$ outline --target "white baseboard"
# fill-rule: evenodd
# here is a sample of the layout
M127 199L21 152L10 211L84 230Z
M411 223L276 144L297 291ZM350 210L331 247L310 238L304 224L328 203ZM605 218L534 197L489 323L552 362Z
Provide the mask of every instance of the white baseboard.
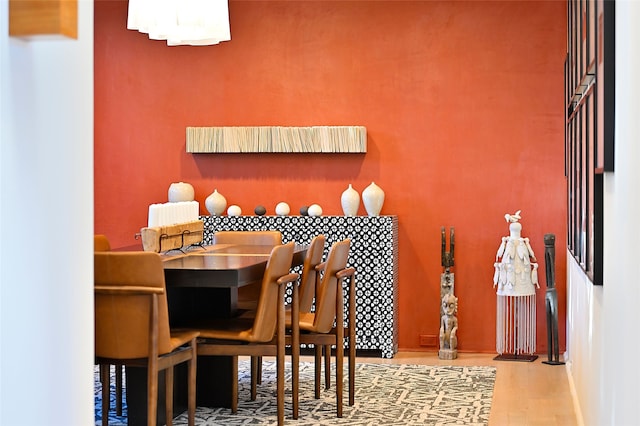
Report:
M572 373L571 367L572 365L571 361L566 361L565 367L566 368L567 376L569 382L569 386L572 398L574 410L578 426L584 426L584 421L582 416L582 412L576 390L573 378ZM564 357L565 361L568 355L565 352Z

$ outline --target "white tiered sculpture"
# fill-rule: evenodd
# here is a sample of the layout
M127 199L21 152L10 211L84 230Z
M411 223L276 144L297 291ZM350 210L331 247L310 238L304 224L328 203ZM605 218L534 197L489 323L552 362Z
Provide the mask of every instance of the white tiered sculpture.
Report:
M494 359L503 360L533 361L537 358L536 351L536 298L535 289L539 288L537 274L538 265L535 256L528 239L521 236L522 225L518 222L521 218L519 209L514 215L506 214L505 218L509 225L510 235L502 238L501 244L496 255L494 279L494 288L497 287L497 314L496 349L499 355Z

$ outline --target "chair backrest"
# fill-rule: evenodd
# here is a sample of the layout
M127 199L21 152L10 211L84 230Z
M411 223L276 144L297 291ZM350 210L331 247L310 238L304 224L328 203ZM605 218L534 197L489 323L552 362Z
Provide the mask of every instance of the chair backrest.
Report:
M282 244L282 234L278 231L219 231L213 234L213 244L229 244L252 245L269 245L273 246Z
M94 235L94 251L109 251L111 250L110 243L106 236L101 234L98 234Z
M316 307L314 319L314 327L316 332L323 333L328 333L332 328L336 318L336 301L338 281L336 273L346 268L349 254L350 244L350 239L346 239L333 244L327 256L324 270L320 284L317 289L316 300Z
M95 356L105 358L126 359L145 358L149 356L149 348L153 298L149 295L143 295L139 292L129 295L123 290L134 291L138 288L156 288L162 290L158 297L158 336L157 345L159 355L171 352L170 335L164 273L161 257L155 252L111 252L94 252L94 283L96 288L95 301ZM122 293L97 291L107 286L122 290Z
M318 272L316 268L322 261L326 239L325 235L319 234L312 239L303 264L299 289L299 306L300 312L310 312L315 295L316 279Z
M256 342L267 342L273 339L276 330L277 320L278 304L285 304L284 299L279 299L279 288L278 279L290 273L291 268L295 243L291 242L287 244L275 246L270 255L264 275L262 283L253 325L248 340Z

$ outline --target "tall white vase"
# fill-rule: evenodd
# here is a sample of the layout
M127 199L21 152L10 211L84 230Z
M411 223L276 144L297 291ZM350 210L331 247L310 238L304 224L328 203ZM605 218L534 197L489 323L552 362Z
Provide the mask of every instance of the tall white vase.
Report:
M360 196L358 192L354 189L350 183L348 187L342 194L341 197L341 203L343 211L345 216L356 216L357 214L360 202Z
M385 194L383 190L373 182L362 191L362 197L363 203L367 212L368 216L377 216L379 215L384 202Z
M215 189L213 193L208 196L205 201L205 205L207 209L211 215L218 216L222 215L225 210L227 206L226 198Z

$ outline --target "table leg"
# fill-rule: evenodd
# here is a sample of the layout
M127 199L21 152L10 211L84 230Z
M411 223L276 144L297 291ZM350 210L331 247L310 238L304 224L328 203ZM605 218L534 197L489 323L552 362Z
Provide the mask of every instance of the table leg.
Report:
M171 327L195 327L206 325L207 320L218 318L228 318L232 317L236 314L237 304L237 288L200 288L196 287L190 288L177 288L167 287L167 294L169 317Z

